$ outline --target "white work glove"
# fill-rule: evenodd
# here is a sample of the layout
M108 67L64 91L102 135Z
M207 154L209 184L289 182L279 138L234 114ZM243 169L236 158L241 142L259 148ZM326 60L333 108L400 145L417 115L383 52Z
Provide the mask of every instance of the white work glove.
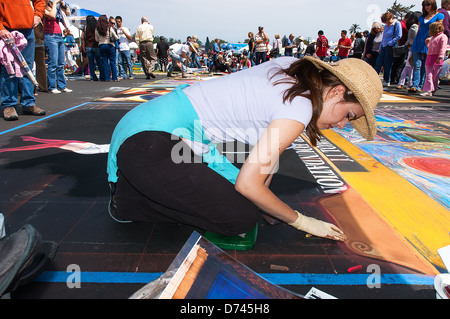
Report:
M332 224L321 221L314 218L305 216L297 211L298 216L297 220L293 223L289 224L291 226L297 229L305 232L314 236L326 238L339 241L344 241L348 238L344 234L339 228Z

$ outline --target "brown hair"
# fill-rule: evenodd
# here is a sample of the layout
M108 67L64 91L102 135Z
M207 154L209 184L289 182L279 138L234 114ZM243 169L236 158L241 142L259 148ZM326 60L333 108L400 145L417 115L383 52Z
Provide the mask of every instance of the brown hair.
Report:
M291 77L293 81L285 80L278 80L274 85L285 83L293 83L292 87L284 92L283 101L285 104L287 101L291 102L297 97L304 97L310 99L312 103L313 109L312 119L306 128L306 133L309 138L312 145L315 146L322 136L321 130L317 127L317 122L323 110L323 96L326 88L333 88L339 85L345 85L339 80L337 76L325 69L319 69L310 61L305 59L301 59L293 63L289 68L280 70L271 77L281 74L285 74ZM344 95L345 102L352 102L359 103L356 97L347 89Z
M434 0L424 0L422 3L422 10L423 16L427 16L428 14L428 10L427 12L425 4L427 4L427 3L431 4L432 10L435 13L437 13L438 10L436 1Z
M441 21L437 21L437 22L432 23L429 28L429 36L436 36L440 33L444 31L444 27L442 22Z
M107 36L107 33L110 27L109 21L106 15L101 15L98 20L97 22L97 26L96 28L99 34L104 37Z
M385 12L381 17L381 21L384 23L386 23L393 18L394 18L394 15L390 12Z

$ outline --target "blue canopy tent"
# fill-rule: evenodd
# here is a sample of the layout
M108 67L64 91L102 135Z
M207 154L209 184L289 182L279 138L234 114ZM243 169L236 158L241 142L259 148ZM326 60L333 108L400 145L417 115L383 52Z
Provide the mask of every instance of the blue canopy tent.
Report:
M77 14L75 15L80 16L85 16L85 17L89 15L93 15L95 17L100 17L101 14L98 13L94 11L86 9L77 9Z
M86 24L86 18L87 16L92 15L97 18L100 17L101 14L91 10L81 8L77 8L72 10L72 16L68 17L71 23L77 27L80 28Z
M227 52L227 53L231 52L233 54L241 54L244 50L248 50L248 44L234 43L224 43L226 44L222 44L221 48Z

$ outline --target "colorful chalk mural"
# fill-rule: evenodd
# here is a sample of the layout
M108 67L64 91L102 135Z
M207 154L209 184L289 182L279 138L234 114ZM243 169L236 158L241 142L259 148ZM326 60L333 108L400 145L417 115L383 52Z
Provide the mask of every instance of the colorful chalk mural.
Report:
M343 130L335 130L340 134L413 184L448 209L450 209L450 123L447 112L436 110L422 110L418 108L407 110L380 109L375 110L378 124L378 133L376 139L371 142L363 140L349 125Z
M295 190L282 199L300 209L307 211L311 216L337 223L351 239L342 246L349 255L358 255L394 263L425 273L432 273L428 262L417 259L407 242L420 252L433 265L438 264L435 251L429 252L427 247L443 247L444 239L430 245L416 229L408 230L408 234L404 235L405 241L401 239L388 223L378 217L379 212L365 196L368 188L359 188L348 182L346 173L359 175L362 180L371 173L360 158L342 148L344 143L332 136L321 141L317 148L313 148L305 138L300 137L294 144L293 149L297 157L302 160L312 179L308 187L300 183L292 186ZM370 142L364 140L349 125L343 130L332 130L351 146L355 147L372 156L371 161L383 164L389 170L401 176L402 181L408 181L448 210L450 206L449 167L450 160L449 145L449 132L450 122L446 117L444 110L415 107L392 108L380 106L376 111L378 123L378 133L376 139ZM215 77L200 75L188 79L174 78L153 82L139 88L134 88L100 100L110 105L114 103L131 102L138 104L168 93L175 87L182 84L211 79ZM0 152L27 151L48 148L57 148L82 154L108 153L108 145L99 145L78 140L57 140L23 136L23 142L34 143L1 149ZM385 95L385 102L390 100L389 95ZM378 235L382 229L383 239ZM408 214L402 210L399 214Z

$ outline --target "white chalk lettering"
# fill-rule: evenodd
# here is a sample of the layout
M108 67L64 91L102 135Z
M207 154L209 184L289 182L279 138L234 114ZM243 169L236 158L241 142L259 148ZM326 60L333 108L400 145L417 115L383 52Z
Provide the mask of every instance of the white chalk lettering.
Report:
M304 142L300 144L300 138L295 141L299 144L294 145L294 149L306 166L309 171L316 180L318 184L325 193L330 194L341 193L347 189L345 182L333 171L326 161L319 156L310 145ZM323 143L321 151L332 152L340 152L337 156L340 156L340 160L345 160L342 153L336 148L329 143Z

